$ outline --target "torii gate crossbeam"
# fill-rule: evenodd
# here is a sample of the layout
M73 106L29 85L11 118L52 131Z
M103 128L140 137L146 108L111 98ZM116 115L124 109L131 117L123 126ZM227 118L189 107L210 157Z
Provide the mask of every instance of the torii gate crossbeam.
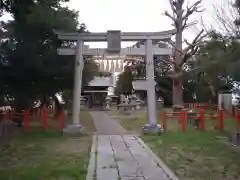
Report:
M176 30L167 30L169 31L155 32L122 32L120 33L120 37L122 41L135 41L151 39L152 40L169 40L172 36L172 35L176 33ZM59 39L68 40L73 40L75 41L79 39L84 41L85 42L98 42L107 41L107 34L109 34L105 32L103 33L93 33L89 32L79 33L72 33L60 32L57 31L54 33L58 34Z
M122 48L120 53L117 55L122 56L126 55L133 56L145 56L146 54L146 49L144 48ZM105 48L84 48L83 51L83 55L88 56L103 56L107 54L107 49ZM172 55L172 49L170 48L163 48L153 47L153 54L156 55ZM58 50L58 54L61 55L76 55L76 48L59 48Z

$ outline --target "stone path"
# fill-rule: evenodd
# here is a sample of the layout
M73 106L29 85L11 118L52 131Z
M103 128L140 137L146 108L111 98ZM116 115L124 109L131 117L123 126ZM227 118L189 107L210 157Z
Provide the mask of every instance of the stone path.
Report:
M96 127L98 135L99 134L106 134L110 135L119 134L123 134L127 133L125 129L116 121L111 118L105 113L101 111L92 111L90 113L94 120L95 127Z
M128 135L124 134L125 130L115 121L113 120L103 112L90 112L94 120L97 130L101 134L94 135L93 142L89 164L87 177L86 180L178 180L169 169L167 169L163 163L158 159L153 154L148 148L141 140L141 139L134 135Z

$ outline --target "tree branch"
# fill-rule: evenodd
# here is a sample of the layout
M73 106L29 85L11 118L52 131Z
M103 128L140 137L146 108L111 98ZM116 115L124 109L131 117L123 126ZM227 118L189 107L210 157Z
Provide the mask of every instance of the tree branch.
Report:
M186 11L187 12L183 15L182 19L184 20L188 20L188 19L193 13L197 12L201 12L204 10L200 10L201 6L200 6L202 2L202 0L198 0L198 1L191 5L192 6L187 6Z
M196 25L198 22L197 20L193 21L189 23L186 23L189 21L185 20L184 20L182 24L182 30L183 30L189 27Z
M189 43L186 39L184 40L185 42L188 46L188 47L184 49L184 52L188 52L189 50L193 48L197 45L198 45L198 44L203 38L207 36L207 34L206 34L202 36L201 35L203 34L204 30L201 30L193 40L192 43Z
M203 69L201 67L197 67L192 69L191 69L188 71L184 71L183 75L185 75L193 72L198 70L201 71Z
M168 17L175 23L176 21L176 19L166 11L165 10L164 15Z
M171 40L169 40L168 43L173 46L175 50L182 54L184 54L181 50L176 47L175 43Z
M166 65L173 65L174 63L174 61L170 59L166 60L162 60L158 63L162 63Z
M191 5L187 5L187 6L184 10L183 5L186 1L187 0L169 0L170 5L173 13L172 15L166 11L165 14L168 17L172 20L173 20L175 27L178 31L179 34L177 34L176 39L177 43L170 41L167 42L172 45L172 46L175 50L175 58L173 54L173 56L175 60L172 62L172 67L170 72L169 70L168 76L169 76L174 79L180 76L182 76L184 69L184 65L193 55L197 53L199 49L199 45L202 43L202 39L208 35L203 35L204 30L200 31L190 44L186 39L185 42L188 46L183 50L181 45L182 43L182 39L178 37L181 36L184 29L192 25L198 23L195 21L189 24L188 21L190 16L194 14L196 12L202 12L201 7L202 0L196 0L196 2Z
M176 6L175 7L176 2L172 0L169 0L170 5L173 12L173 13L177 13Z
M228 37L238 36L240 31L240 26L236 26L236 25L233 20L236 19L238 19L239 15L239 13L237 9L233 7L231 3L230 2L228 3L221 6L223 7L217 8L214 5L213 7L215 10L216 15L213 17L217 23L218 28L225 33Z
M202 42L203 38L204 38L209 34L207 33L203 35L202 35L204 31L205 30L201 30L198 34L193 40L192 43L190 43L186 40L184 40L187 45L188 45L183 51L184 54L182 60L181 65L182 65L187 62L189 58L196 54L199 48L200 44L204 43Z

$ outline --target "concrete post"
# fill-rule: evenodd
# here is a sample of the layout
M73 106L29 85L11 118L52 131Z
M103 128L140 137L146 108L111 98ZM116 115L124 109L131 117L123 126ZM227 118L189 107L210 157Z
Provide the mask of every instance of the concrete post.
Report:
M63 128L63 132L68 134L77 133L81 132L83 128L80 123L80 109L81 95L82 77L82 73L84 65L83 56L83 51L84 43L82 40L78 40L77 43L76 52L74 76L74 86L73 95L72 114L72 124L67 126L64 130Z
M161 126L157 124L156 111L156 106L155 89L154 70L154 63L153 54L152 41L153 40L149 39L147 40L146 41L146 69L147 87L148 85L147 92L148 111L148 114L149 124L145 125L144 130L144 131L151 132L160 132L161 128Z
M150 39L149 38L146 42L146 68L147 86L148 86L147 91L148 112L149 124L151 125L155 125L157 124L156 115L156 106L155 91L154 74L154 66L153 55L152 44L152 40Z
M72 118L73 118L72 121L73 125L80 125L80 121L79 117L80 113L80 107L81 95L82 77L82 72L84 64L83 57L83 49L84 43L82 40L78 40L77 43L76 51L75 68L74 83L73 98L73 102L72 111L73 109Z

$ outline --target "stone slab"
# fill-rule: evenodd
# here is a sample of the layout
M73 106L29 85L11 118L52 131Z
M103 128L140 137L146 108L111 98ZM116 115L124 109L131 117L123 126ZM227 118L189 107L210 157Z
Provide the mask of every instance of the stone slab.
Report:
M94 124L97 130L98 135L99 134L112 135L118 135L126 133L126 130L115 120L114 120L108 116L108 115L101 111L91 111L90 113L94 121Z
M96 148L97 144L96 145L97 141L97 136L95 135L93 135L92 141L92 145L91 150L89 163L88 168L87 177L86 175L86 180L93 180L95 173L95 169L96 165L95 158L96 153L95 153L97 149L96 150L97 146Z
M114 180L118 180L118 176L117 169L113 168L108 168L106 169L102 169L97 171L97 180L104 180L108 179L111 180L109 179Z
M78 135L82 135L84 130L84 127L80 125L67 125L67 127L65 127L62 131L63 135L68 135L66 136L70 135L68 136Z
M118 163L119 173L121 178L126 177L141 177L142 175L142 174L141 170L140 170L135 162L129 162L126 161L122 162L118 162L117 165Z
M117 180L118 178L118 173L116 163L114 159L113 151L110 143L110 139L109 136L105 135L101 136L98 136L98 140L97 155L97 180L106 180L106 176L107 177L110 179Z
M151 158L153 158L155 162L157 162L159 166L169 178L169 179L174 180L179 180L179 178L173 173L174 172L170 170L163 161L152 152L149 148L140 138L136 137L136 138L141 146L144 147L144 148L148 154L149 154Z
M122 177L121 180L145 180L145 178L143 177Z
M124 136L124 138L129 147L130 152L132 153L137 164L139 168L139 169L142 173L142 175L146 178L144 179L153 180L169 180L162 169L158 167L157 163L155 162L153 157L152 157L146 152L145 148L140 145L137 140L137 139L131 136Z
M148 134L162 134L160 133L164 131L163 130L161 126L162 125L156 124L158 125L154 125L146 124L143 128L143 133Z

